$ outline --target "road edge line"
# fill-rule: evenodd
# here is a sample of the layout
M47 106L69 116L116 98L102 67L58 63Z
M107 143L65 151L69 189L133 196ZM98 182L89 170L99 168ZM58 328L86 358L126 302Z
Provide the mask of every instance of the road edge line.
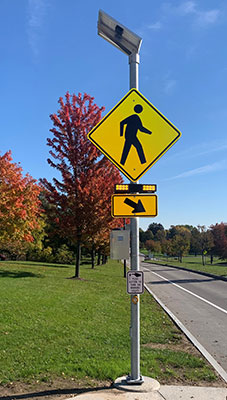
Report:
M152 291L146 284L144 286L148 293L152 295L154 298L169 316L179 328L188 338L192 343L200 352L207 360L213 367L226 383L227 383L227 374L225 371L217 362L211 355L199 342L190 332L183 324L168 308Z

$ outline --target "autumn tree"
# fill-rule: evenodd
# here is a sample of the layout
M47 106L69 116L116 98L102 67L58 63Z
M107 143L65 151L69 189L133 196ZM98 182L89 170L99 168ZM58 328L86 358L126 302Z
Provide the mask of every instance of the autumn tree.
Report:
M23 176L21 166L12 162L12 158L11 151L7 151L3 156L0 156L0 237L1 249L3 250L7 248L12 251L21 248L24 243L34 242L34 241L38 236L38 231L42 228L40 220L40 214L41 214L39 197L40 187L32 177L28 174Z
M171 246L173 254L177 256L180 262L182 262L182 260L183 256L187 254L189 250L190 246L190 239L191 235L190 230L183 226L178 225L180 226L171 226L170 231L169 229L170 233Z
M173 251L172 240L173 239L164 239L163 241L162 239L161 245L161 249L163 254L167 256L167 258L170 256L174 255Z
M213 250L212 248L213 253L222 259L227 259L227 224L222 222L222 223L213 225L210 227L213 239L214 245Z
M89 200L87 203L86 212L84 216L84 220L86 228L86 245L89 245L92 261L92 268L94 268L94 253L100 249L105 256L109 248L109 234L110 230L123 225L123 220L112 218L111 213L111 196L114 191L114 184L123 181L117 169L105 158L103 158L103 162L97 164L94 170L94 177L87 184L84 193Z
M143 228L139 228L139 238L141 247L144 247L146 242L146 241L151 240L155 237L154 236L152 232L150 231L152 230L146 230L145 232L141 229Z
M161 245L159 241L151 240L152 239L145 241L145 246L147 250L157 253L160 253L161 249Z
M51 206L49 211L49 217L53 219L57 229L61 236L67 238L70 243L76 245L77 249L77 256L76 260L75 277L79 278L81 245L97 233L101 235L102 229L110 224L110 196L113 192L114 184L122 182L121 174L112 165L87 138L89 131L100 121L103 108L99 108L94 102L93 98L87 94L71 95L67 93L64 100L61 96L59 100L60 108L57 113L50 115L53 125L52 131L53 137L47 139L47 143L51 148L48 163L60 173L60 178L54 178L52 184L45 179L41 180L45 191L46 197ZM109 205L107 209L107 202Z
M200 234L198 243L200 247L200 253L202 257L202 264L205 265L206 255L206 254L210 253L214 245L213 238L211 231L206 229L207 228L203 225L198 225L198 227L197 227Z

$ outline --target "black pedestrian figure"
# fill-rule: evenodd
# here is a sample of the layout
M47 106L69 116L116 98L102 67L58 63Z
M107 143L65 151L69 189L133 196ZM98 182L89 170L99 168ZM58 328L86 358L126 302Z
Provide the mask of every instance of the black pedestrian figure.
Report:
M120 122L120 136L123 136L124 126L126 124L125 138L125 142L121 159L120 163L123 165L125 164L128 154L132 145L136 148L141 164L147 163L146 162L146 160L142 146L136 135L137 135L137 131L139 130L144 133L151 134L152 132L144 127L143 126L140 117L136 115L142 112L143 108L140 104L138 104L134 107L134 111L137 113L130 116Z

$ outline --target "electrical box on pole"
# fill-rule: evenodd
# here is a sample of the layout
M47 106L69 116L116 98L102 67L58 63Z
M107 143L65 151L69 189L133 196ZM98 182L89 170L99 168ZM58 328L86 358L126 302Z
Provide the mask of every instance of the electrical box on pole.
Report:
M130 245L130 232L127 230L112 230L110 233L110 258L113 259L117 260L121 260L125 259L125 260L129 259L130 255L130 249L129 251Z

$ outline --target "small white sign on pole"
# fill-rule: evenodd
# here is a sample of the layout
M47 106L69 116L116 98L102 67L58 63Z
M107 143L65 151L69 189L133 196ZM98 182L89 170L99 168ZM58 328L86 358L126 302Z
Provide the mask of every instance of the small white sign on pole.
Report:
M144 273L141 271L137 271L131 270L127 272L127 293L133 295L139 294L143 294L144 292Z

